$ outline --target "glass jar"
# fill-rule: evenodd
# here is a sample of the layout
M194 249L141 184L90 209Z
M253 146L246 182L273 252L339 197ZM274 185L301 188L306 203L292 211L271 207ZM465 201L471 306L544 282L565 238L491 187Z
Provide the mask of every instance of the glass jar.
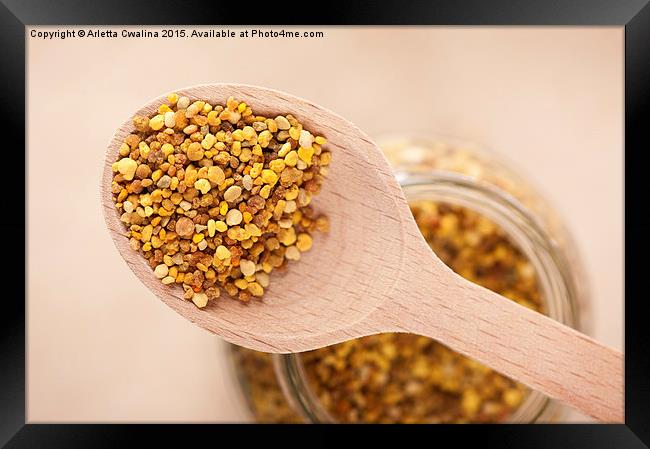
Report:
M412 136L385 137L376 140L391 163L424 235L439 256L461 275L583 332L589 332L586 282L576 250L562 223L549 205L528 182L501 159L477 145L448 138ZM426 338L401 334L368 337L301 354L271 355L231 346L240 384L255 419L261 422L494 422L541 423L561 420L566 409L537 391L530 390Z

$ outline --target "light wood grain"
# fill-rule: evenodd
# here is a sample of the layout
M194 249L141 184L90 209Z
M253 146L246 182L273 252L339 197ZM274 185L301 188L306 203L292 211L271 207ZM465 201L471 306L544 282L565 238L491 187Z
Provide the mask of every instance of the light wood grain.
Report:
M312 249L282 275L272 275L272 282L263 299L245 304L227 297L211 303L203 310L182 299L182 287L162 285L141 255L130 248L110 191L112 176L111 164L117 159L119 145L133 129L130 117L117 131L109 143L101 186L101 199L107 226L120 253L137 277L165 303L184 317L230 342L257 350L282 353L304 351L379 332L411 332L435 338L451 348L601 420L611 422L623 422L623 363L621 354L564 325L465 280L454 273L437 258L419 233L401 189L381 151L367 135L345 119L311 102L269 89L235 84L212 84L180 89L178 94L222 104L231 95L248 104L258 113L269 115L292 113L311 131L326 136L334 158L321 194L314 198L313 205L331 219L331 232L327 235L317 235ZM160 96L135 113L141 115L151 115L165 97Z

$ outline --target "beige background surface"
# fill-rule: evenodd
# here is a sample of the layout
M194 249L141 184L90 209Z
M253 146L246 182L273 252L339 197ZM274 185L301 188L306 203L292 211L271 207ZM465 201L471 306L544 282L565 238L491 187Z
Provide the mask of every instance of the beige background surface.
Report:
M313 100L353 121L371 135L390 130L437 132L487 144L517 164L557 207L577 240L592 282L595 338L620 349L623 343L622 221L623 213L623 28L379 28L347 29L324 27L325 39L91 39L41 40L27 36L28 52L28 422L99 421L242 421L248 418L225 358L225 343L182 319L151 295L122 262L105 228L99 202L98 186L105 147L115 128L145 101L179 87L208 82L242 82L273 87Z

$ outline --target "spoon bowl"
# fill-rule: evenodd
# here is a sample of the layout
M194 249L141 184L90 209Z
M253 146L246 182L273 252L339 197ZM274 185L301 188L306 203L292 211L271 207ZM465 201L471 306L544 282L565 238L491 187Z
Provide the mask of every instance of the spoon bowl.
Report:
M477 360L516 380L524 383L603 421L619 422L623 421L623 363L621 354L566 326L462 278L441 262L421 236L403 193L383 153L365 133L345 119L318 105L276 90L239 84L209 84L180 89L178 95L223 104L230 95L250 105L257 113L269 116L291 113L309 130L326 138L333 157L321 193L313 198L314 209L330 218L330 233L315 236L313 248L296 263L290 263L284 273L272 273L270 286L262 298L245 303L226 297L211 301L203 310L183 298L183 289L177 285L163 285L140 253L131 249L111 193L112 165L117 159L120 144L134 128L130 119L122 124L108 144L101 187L101 197L106 223L120 253L137 277L165 303L187 319L232 343L257 350L278 353L305 351L380 332L410 332L434 338L457 352ZM166 97L160 96L135 113L151 116Z
M387 161L377 146L363 131L329 110L308 101L271 89L235 84L210 84L181 89L176 92L193 100L202 99L214 104L223 103L230 96L251 105L256 113L273 117L291 112L308 130L328 138L327 146L334 156L320 194L314 196L313 203L317 211L325 214L330 220L330 233L315 234L313 249L303 254L300 261L289 263L286 273L272 273L271 283L262 298L245 303L225 297L212 301L203 309L198 309L192 302L183 299L183 290L180 285L163 286L143 256L130 248L112 198L110 187L113 176L111 165L117 160L119 148L125 137L135 130L130 119L124 122L110 141L107 151L102 183L102 203L107 224L119 252L139 279L170 307L193 322L235 344L266 352L293 352L313 349L371 333L371 329L351 332L350 328L369 316L389 298L402 269L401 264L405 256L404 235L409 232L411 240L422 240L410 214L407 203ZM167 97L161 95L133 114L151 116ZM427 245L421 247L435 257Z

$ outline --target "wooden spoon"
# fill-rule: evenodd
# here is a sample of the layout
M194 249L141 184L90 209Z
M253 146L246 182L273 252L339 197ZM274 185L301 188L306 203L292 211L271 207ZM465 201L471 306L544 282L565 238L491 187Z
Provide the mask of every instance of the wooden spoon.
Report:
M255 112L273 117L279 114L293 113L310 131L326 136L333 155L331 167L321 193L313 199L315 207L329 217L332 226L329 234L315 237L313 248L282 275L274 275L263 299L244 303L227 297L211 302L204 310L183 299L182 287L162 285L141 254L131 249L111 195L112 163L117 160L119 146L133 129L131 118L122 124L108 145L101 188L101 195L106 222L118 250L137 277L165 303L184 317L230 342L256 350L277 353L306 351L367 335L385 332L409 332L433 338L453 349L598 419L610 422L623 422L623 362L621 354L570 328L460 277L439 260L420 234L403 193L380 149L366 134L348 121L316 104L275 90L238 84L201 85L179 90L180 95L222 104L230 95L252 106ZM162 95L139 110L137 115L151 115L166 98Z

